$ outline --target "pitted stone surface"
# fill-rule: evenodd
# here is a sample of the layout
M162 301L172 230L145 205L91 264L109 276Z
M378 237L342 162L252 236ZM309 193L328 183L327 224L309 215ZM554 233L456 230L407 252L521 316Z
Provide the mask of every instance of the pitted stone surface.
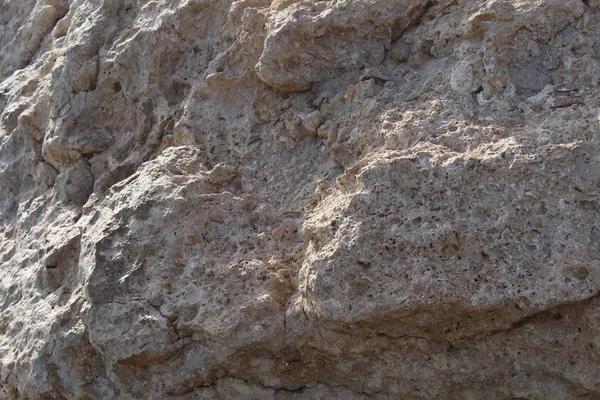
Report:
M593 399L600 396L600 318L598 298L600 291L600 3L595 0L332 1L299 0L0 0L0 399Z

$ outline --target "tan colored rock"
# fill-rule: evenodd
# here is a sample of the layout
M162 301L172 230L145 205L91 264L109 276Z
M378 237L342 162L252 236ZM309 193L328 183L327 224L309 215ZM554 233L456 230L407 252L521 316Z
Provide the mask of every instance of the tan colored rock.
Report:
M0 388L1 399L559 399L599 398L600 186L600 99L598 59L600 20L595 1L568 0L360 1L276 0L26 1L0 3Z
M369 323L363 328L395 336L411 334L449 342L459 341L495 330L508 328L522 318L564 303L569 304L592 296L599 291L598 260L583 248L591 249L596 211L575 199L596 187L598 177L586 171L597 168L584 160L597 150L589 148L545 150L543 158L538 159L535 155L515 153L511 159L468 158L443 152L438 148L422 147L419 152L403 154L388 153L376 154L363 166L349 172L344 184L324 199L304 224L306 240L310 243L304 265L300 273L300 287L307 300L306 312L328 324L362 329L360 324ZM563 163L583 168L574 175L591 179L578 191L569 184L561 185ZM509 172L505 177L490 179L488 175L504 168ZM436 177L444 177L443 185L436 185ZM437 160L436 153L444 155L445 161ZM464 314L470 315L469 321L461 320Z
M322 123L322 116L321 112L317 110L310 113L302 117L302 124L305 129L315 136L317 132Z
M401 31L407 28L420 14L425 2L419 1L398 3L397 1L382 1L375 3L363 1L345 1L337 3L330 8L323 3L297 3L271 16L269 20L269 33L265 41L264 49L257 66L258 75L265 83L285 92L291 92L307 90L314 84L330 78L335 73L378 65L383 61L385 48L389 46L391 38L391 27ZM403 10L400 15L397 10Z

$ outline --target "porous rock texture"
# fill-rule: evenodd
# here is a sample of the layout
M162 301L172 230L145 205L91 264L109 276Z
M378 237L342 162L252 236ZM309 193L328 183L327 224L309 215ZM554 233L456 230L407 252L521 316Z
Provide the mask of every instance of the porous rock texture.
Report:
M599 399L600 391L600 0L0 0L0 399Z

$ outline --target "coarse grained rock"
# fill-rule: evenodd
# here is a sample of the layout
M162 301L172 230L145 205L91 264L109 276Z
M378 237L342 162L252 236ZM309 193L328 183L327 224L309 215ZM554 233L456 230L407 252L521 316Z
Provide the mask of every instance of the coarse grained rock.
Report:
M306 312L335 325L366 323L365 328L396 336L408 333L453 342L510 326L526 316L541 312L559 304L583 300L599 292L598 260L595 249L596 203L590 206L587 194L600 184L595 149L585 147L549 148L539 147L534 154L516 146L510 156L501 157L490 148L478 157L453 154L446 149L421 145L408 153L387 152L374 154L338 178L338 184L309 215L304 225L306 239L310 244L300 276L300 288L310 306ZM570 164L572 173L566 176L563 167ZM494 176L501 169L506 169L504 176ZM466 314L471 317L466 321L461 317Z
M600 397L600 147L600 9L594 0L412 0L29 0L0 2L0 399L594 399Z

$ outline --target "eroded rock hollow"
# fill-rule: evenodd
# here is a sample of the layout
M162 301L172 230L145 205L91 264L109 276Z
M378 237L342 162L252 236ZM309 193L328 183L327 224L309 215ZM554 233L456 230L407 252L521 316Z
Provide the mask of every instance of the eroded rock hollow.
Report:
M599 399L600 387L600 0L0 0L0 399L486 399Z

